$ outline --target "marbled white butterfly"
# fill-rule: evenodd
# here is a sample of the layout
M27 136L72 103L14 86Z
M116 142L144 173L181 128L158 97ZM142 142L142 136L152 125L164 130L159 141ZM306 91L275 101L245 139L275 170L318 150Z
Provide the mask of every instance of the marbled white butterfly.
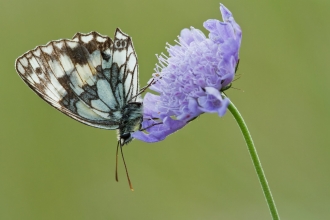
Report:
M118 146L120 146L122 154L122 146L132 140L131 133L141 128L142 118L142 99L140 95L143 91L139 89L138 64L136 55L131 38L117 27L113 41L108 37L95 32L91 32L87 34L77 33L72 40L64 39L50 42L44 46L38 46L34 49L27 52L21 56L16 61L16 70L25 83L39 96L48 103L63 113L78 121L91 126L104 129L118 129L118 141L116 157L116 179L118 182L117 170ZM128 175L126 165L124 160L127 175L130 187L133 191Z

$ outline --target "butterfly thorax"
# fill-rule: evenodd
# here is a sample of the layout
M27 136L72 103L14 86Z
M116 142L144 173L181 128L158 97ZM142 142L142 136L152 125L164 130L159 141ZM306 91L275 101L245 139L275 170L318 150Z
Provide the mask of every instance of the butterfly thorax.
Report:
M120 142L121 146L128 143L134 139L131 135L131 133L140 129L141 127L142 120L143 116L143 107L141 102L130 102L125 105L122 109L122 116L117 134L117 137Z

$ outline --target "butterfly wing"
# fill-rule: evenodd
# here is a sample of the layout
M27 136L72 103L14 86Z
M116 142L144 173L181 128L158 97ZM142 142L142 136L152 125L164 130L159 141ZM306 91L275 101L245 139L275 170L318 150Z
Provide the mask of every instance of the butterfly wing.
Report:
M118 72L119 76L119 80L118 81L122 82L122 85L115 87L117 88L116 93L117 97L121 97L122 103L119 103L123 106L129 102L143 102L139 94L139 78L138 67L137 56L134 49L132 39L127 35L117 28L114 39L112 73Z
M69 116L85 124L95 127L107 129L118 129L122 115L120 111L122 106L130 99L136 95L138 90L138 83L137 60L130 37L126 35L117 29L115 39L119 40L122 44L115 47L111 39L94 32L87 34L77 33L72 40L66 40L52 41L44 46L39 46L34 49L24 54L16 60L16 70L27 85L43 99L57 109Z

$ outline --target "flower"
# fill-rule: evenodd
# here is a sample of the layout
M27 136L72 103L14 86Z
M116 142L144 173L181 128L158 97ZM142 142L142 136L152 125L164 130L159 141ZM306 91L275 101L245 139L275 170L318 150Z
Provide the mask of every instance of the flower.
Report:
M144 107L142 127L142 131L136 131L131 135L135 138L147 142L155 142L160 141L183 127L204 112L217 113L222 117L226 112L230 100L221 93L230 87L235 75L235 71L239 58L239 50L241 42L242 34L240 27L235 21L231 13L226 7L221 4L220 9L222 14L223 22L213 19L208 20L204 22L204 26L209 32L208 38L199 30L192 27L189 29L183 29L174 46L167 44L168 57L164 54L158 56L159 64L156 64L155 73L149 83L151 84L150 89L158 93L158 95L147 93L144 99Z

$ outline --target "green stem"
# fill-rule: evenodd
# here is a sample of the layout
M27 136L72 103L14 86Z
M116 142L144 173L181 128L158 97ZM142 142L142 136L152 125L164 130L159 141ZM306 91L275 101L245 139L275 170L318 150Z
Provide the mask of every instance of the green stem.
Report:
M268 205L270 210L271 215L273 219L274 220L279 220L279 216L268 184L263 170L255 147L247 126L244 121L244 120L239 112L235 106L231 101L228 107L229 111L231 112L238 124L241 130L247 145L249 152L259 180Z

